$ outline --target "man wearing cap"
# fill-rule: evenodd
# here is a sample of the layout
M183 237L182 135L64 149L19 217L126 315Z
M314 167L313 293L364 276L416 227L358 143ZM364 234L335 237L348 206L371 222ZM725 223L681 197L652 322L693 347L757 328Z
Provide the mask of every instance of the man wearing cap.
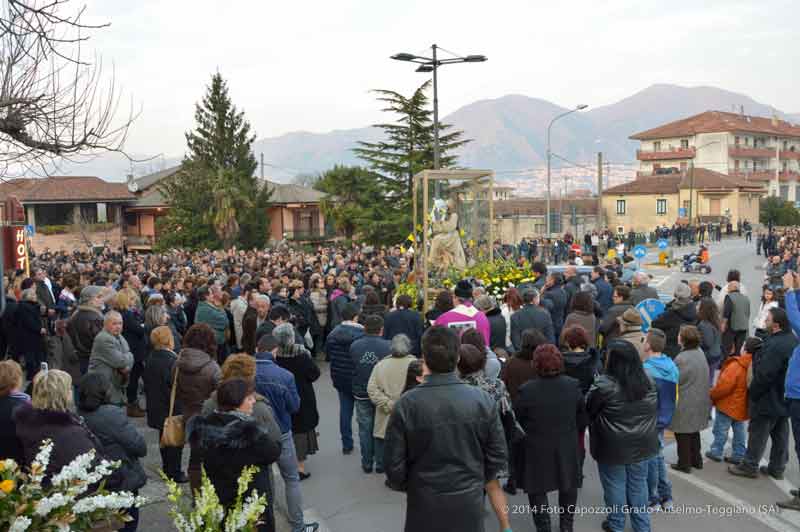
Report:
M644 346L645 336L642 330L643 321L641 315L635 308L631 307L624 312L617 320L619 325L619 334L618 339L625 340L634 345L639 353L640 360L645 361Z
M460 280L457 284L454 291L456 307L438 317L434 323L434 325L454 328L460 331L470 328L474 328L481 333L487 346L490 344L490 328L488 320L484 314L474 307L473 302L473 285L467 280Z
M515 351L519 351L522 344L522 332L528 329L537 329L543 334L549 343L555 343L555 336L554 329L551 317L548 311L539 306L540 295L537 289L530 289L522 294L523 303L523 307L511 316L511 340Z
M87 286L81 290L77 310L68 321L67 329L78 357L81 375L87 372L94 339L103 328L104 319L102 312L104 305L103 295L104 288L96 286Z
M686 325L694 325L697 321L697 307L692 301L690 288L685 283L678 283L674 291L674 299L667 306L665 312L658 317L652 322L651 326L660 329L664 332L666 339L666 344L663 352L668 355L673 359L677 356L681 349L678 343L678 336L681 326Z

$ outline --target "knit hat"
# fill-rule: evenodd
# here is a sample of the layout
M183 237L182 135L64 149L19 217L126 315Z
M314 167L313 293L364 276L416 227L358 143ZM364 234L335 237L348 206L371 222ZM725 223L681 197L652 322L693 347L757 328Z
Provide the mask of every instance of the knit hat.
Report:
M622 314L621 319L626 325L636 325L641 326L643 322L642 318L640 314L637 310L633 308L629 308Z
M458 282L455 288L454 292L455 296L461 299L472 299L473 286L468 280L464 279Z
M676 300L685 301L691 299L691 290L689 286L684 283L678 283L674 291L674 297Z
M82 289L80 293L80 297L79 304L87 304L93 299L101 295L104 289L103 287L91 285Z

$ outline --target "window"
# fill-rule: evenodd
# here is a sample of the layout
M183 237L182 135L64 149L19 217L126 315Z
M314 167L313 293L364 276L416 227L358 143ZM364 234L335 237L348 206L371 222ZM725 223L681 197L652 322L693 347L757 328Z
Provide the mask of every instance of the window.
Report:
M682 139L681 142L681 149L688 149L689 147L689 143L688 139Z
M734 140L734 144L738 146L740 143L741 138L739 136L735 136Z
M745 137L745 146L749 146L749 141L750 141L749 137Z
M684 173L687 171L688 166L687 162L683 161L684 162L680 162L680 170L683 174Z
M690 202L687 198L687 200L683 200L683 208L687 210L687 213L690 205Z
M655 151L657 152L661 150L661 142L659 141L655 141L653 144L653 151Z
M616 214L619 215L625 215L626 213L626 201L624 200L617 200L616 203Z
M666 215L667 211L667 200L665 199L657 199L657 215Z
M735 167L735 171L737 171L737 173L740 169L740 160L736 159L734 162Z

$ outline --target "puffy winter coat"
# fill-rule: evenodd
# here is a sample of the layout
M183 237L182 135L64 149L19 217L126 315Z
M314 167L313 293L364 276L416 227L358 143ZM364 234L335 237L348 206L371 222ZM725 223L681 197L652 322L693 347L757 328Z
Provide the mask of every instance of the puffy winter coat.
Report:
M80 413L88 427L102 443L106 458L121 462L120 468L122 483L117 489L129 491L137 490L145 485L147 481L147 476L139 459L147 455L147 447L144 437L128 419L126 413L120 407L109 404L105 404L93 411L81 411Z
M747 373L748 369L752 363L752 355L748 353L742 355L729 357L722 365L718 379L715 385L710 391L710 397L716 409L738 421L744 421L749 419L748 400Z
M678 343L678 334L682 325L694 325L697 321L697 307L693 302L689 301L684 304L675 300L668 304L666 311L654 320L650 326L661 329L665 333L666 344L663 352L674 359L680 351L680 347Z
M216 388L221 378L221 370L216 361L212 360L208 354L198 349L190 348L184 348L180 353L175 367L178 372L176 388L176 400L181 402L184 419L187 423L192 416L200 413L203 403Z
M326 353L330 360L330 372L334 387L338 390L348 393L352 393L352 384L355 368L350 352L350 347L354 341L364 336L365 332L363 327L352 322L343 322L334 329L328 336L325 346Z

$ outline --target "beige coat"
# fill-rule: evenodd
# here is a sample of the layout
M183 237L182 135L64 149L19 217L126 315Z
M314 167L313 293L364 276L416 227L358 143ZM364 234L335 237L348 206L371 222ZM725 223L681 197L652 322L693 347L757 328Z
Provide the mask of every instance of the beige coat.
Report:
M412 354L401 358L389 356L380 361L374 368L369 379L367 390L371 401L376 406L373 437L384 439L389 418L396 402L402 394L406 382L408 367L416 358Z

